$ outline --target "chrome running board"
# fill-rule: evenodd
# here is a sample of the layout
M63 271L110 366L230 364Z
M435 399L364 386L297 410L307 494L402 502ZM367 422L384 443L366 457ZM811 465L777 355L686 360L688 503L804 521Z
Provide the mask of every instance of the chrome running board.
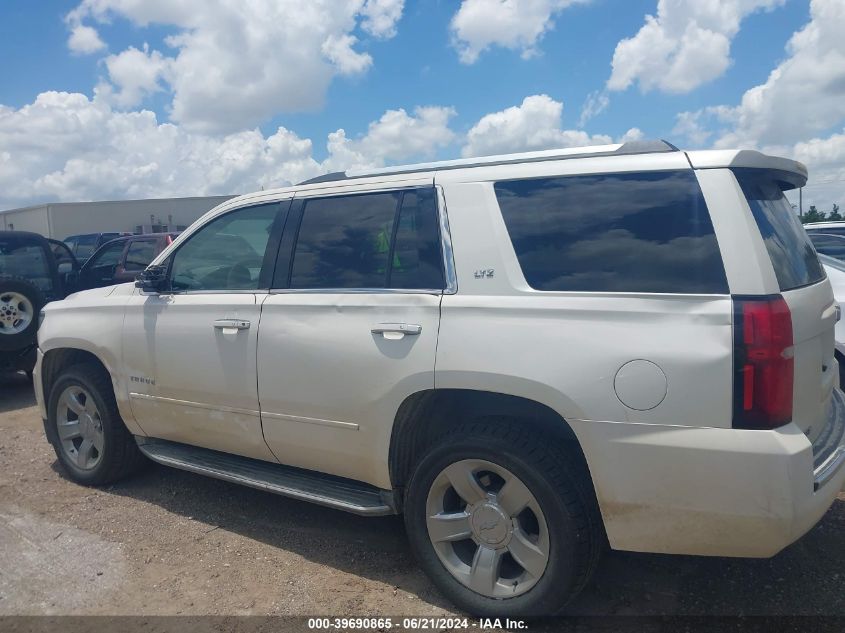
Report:
M173 442L136 436L136 441L143 454L157 463L297 499L361 515L375 516L395 514L391 493L360 482L288 466Z

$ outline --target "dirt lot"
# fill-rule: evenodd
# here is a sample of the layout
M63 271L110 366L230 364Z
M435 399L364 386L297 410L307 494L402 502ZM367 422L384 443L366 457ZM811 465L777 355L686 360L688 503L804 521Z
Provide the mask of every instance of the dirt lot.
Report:
M362 518L154 465L133 480L105 489L82 488L64 478L43 433L29 385L23 376L0 379L0 614L163 614L434 615L452 610L417 568L408 549L401 518ZM742 560L608 553L595 579L571 613L576 614L845 615L845 497L843 493L822 522L806 537L771 560Z

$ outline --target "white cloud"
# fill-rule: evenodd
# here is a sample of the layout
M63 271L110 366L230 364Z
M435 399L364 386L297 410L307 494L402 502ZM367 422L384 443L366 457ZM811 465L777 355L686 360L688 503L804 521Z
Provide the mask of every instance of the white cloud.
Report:
M702 119L707 113L707 109L693 112L681 112L676 117L676 124L672 132L674 136L685 138L694 147L700 147L705 145L712 136L712 132L704 126Z
M642 91L658 90L670 93L685 93L722 75L731 64L730 51L731 42L738 32L742 20L751 13L761 10L770 10L783 4L786 0L658 0L657 16L647 15L644 24L636 35L619 42L613 55L611 76L607 83L607 89L615 91L625 90L637 81Z
M806 164L810 172L810 178L803 194L805 212L813 203L821 211L829 212L835 202L845 210L845 129L824 138L814 138L808 141L800 142L789 148L768 148L767 151L788 155ZM793 191L790 196L795 204L798 197Z
M632 142L642 140L645 138L645 134L638 128L635 127L628 130L619 138L618 142L621 143Z
M90 54L104 49L106 45L101 39L96 29L92 27L78 24L71 27L71 33L68 40L68 47L73 53L80 54Z
M358 74L367 70L372 64L372 58L369 54L356 52L353 47L358 41L355 36L346 34L337 36L331 34L323 43L321 49L325 57L336 66L341 74L347 75Z
M766 145L798 142L838 125L845 120L845 4L840 0L811 0L811 21L792 36L787 46L788 57L772 71L766 82L747 91L743 96L739 105L733 108L722 107L714 110L721 121L730 123L732 129L723 134L717 142L718 146L757 144Z
M378 121L370 123L366 135L358 139L348 139L343 128L329 135L328 145L330 156L323 166L329 171L336 171L381 166L388 162L430 159L438 149L448 146L455 139L455 134L449 127L449 121L456 114L452 108L429 106L416 108L412 117L403 109L386 111Z
M845 137L840 128L845 122L845 42L841 35L845 30L845 4L840 0L812 0L810 6L811 20L792 36L787 46L788 57L775 67L765 82L746 91L738 105L719 105L677 115L675 133L686 137L695 146L710 144L718 148L759 148L768 153L794 157L806 163L811 173L806 195L819 197L821 208L828 208L831 201L845 203Z
M17 109L0 106L0 144L11 158L0 170L0 208L15 206L39 199L78 200L234 193L282 184L318 173L321 167L312 157L311 141L299 137L282 127L265 139L258 130L249 130L217 138L191 133L176 125L158 122L154 113L147 111L123 112L113 110L105 101L74 93L45 92L32 103Z
M329 157L321 162L314 159L312 142L281 126L266 138L257 128L220 136L195 133L175 124L159 123L154 113L146 110L126 112L113 109L108 100L75 93L45 92L19 110L0 105L0 209L28 204L41 200L92 200L238 193L291 184L321 173L357 167L380 166L387 162L429 157L439 148L449 144L455 136L447 125L454 112L451 108L422 107L409 114L403 110L389 110L359 138L348 139L342 129L328 136Z
M109 94L116 104L126 107L136 106L148 95L162 90L161 80L165 75L169 65L167 60L157 51L150 52L146 43L143 50L131 47L116 55L110 55L104 60L112 84L119 89L119 93L113 93L111 86L101 86L101 92Z
M172 93L171 119L194 132L211 133L228 133L253 126L279 113L313 110L321 106L328 86L335 75L363 73L372 63L371 55L359 49L363 46L355 32L382 38L393 37L404 3L394 0L254 0L247 2L238 0L85 0L65 18L70 26L123 18L140 27L156 24L174 28L176 33L165 40L172 51L147 51L146 71L163 64L168 72L158 74L152 85L146 75L146 83L132 87L124 76L123 84L111 76L124 104L132 103L133 97L147 93L150 86L163 81Z
M528 58L538 53L537 45L547 31L553 29L555 15L571 5L591 1L589 0L463 0L459 9L452 19L450 26L453 42L459 53L460 60L464 63L471 64L478 60L479 55L493 45L520 51L523 58Z
M579 121L579 127L583 127L588 121L602 112L609 106L609 96L607 90L600 90L589 94L583 106Z
M563 104L546 95L542 94L526 97L521 105L510 107L501 111L485 115L469 131L462 152L463 156L470 157L515 152L613 143L611 137L604 135L591 135L581 130L570 130L562 129Z
M365 31L376 37L383 38L393 38L396 34L396 25L401 17L404 6L404 0L368 0L362 9L362 13L365 17L361 25Z

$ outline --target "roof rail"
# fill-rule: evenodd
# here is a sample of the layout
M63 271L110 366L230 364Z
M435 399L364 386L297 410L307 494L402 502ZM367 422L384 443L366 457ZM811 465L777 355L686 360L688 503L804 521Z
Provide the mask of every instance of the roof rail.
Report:
M404 174L465 168L502 165L515 163L538 162L591 157L673 152L681 150L664 140L637 140L620 144L560 149L480 157L423 163L365 170L351 170L326 174L300 182L298 185L304 185L339 181L347 179L385 175Z

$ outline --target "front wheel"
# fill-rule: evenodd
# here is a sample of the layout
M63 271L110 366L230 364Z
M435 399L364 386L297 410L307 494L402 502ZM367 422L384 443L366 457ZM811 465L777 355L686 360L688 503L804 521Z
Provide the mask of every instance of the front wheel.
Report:
M594 500L588 498L585 482L571 454L556 447L553 441L525 431L517 425L478 425L449 437L425 456L410 479L404 519L411 544L419 561L438 588L460 608L475 615L495 617L552 615L559 612L585 585L593 570L603 543Z
M61 373L53 385L48 402L48 422L56 455L70 478L85 485L101 485L111 483L125 477L135 471L145 462L132 436L126 428L118 411L109 374L103 369L93 365L83 364L71 367Z

